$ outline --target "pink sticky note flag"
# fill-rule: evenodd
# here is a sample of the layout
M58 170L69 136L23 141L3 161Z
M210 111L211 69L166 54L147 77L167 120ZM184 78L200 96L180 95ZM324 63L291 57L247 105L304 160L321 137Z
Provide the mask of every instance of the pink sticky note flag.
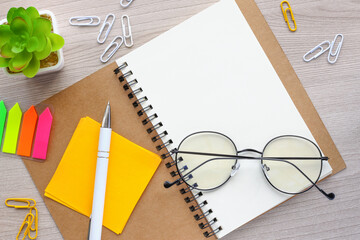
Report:
M46 159L49 140L52 122L53 118L49 108L46 108L43 113L39 116L35 139L34 144L33 153L32 157L34 158L41 159Z

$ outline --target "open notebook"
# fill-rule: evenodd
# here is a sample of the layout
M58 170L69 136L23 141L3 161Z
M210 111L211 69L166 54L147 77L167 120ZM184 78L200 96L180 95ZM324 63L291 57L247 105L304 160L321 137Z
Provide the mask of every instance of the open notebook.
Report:
M129 140L159 155L165 154L174 147L189 133L202 130L216 130L231 137L239 149L250 147L261 150L269 139L282 134L296 134L315 140L325 155L329 157L331 166L326 165L323 174L336 173L345 168L345 164L300 82L262 15L253 0L224 0L217 3L127 55L92 74L70 87L43 102L54 107L54 128L51 135L47 162L23 161L42 195L56 170L80 118L89 116L98 121L102 120L104 103L110 100L112 109L112 129ZM202 210L212 209L213 213L207 219L217 217L218 221L212 228L200 229L198 223L206 223L205 219L195 220L194 214L202 214L201 209L191 213L189 209L195 202L185 203L184 198L191 197L191 193L179 194L180 189L186 188L184 184L167 189L163 187L164 180L171 180L170 172L175 171L174 167L167 168L165 164L171 160L167 157L159 166L135 207L122 233L118 235L103 227L102 240L125 239L129 240L150 239L204 239L204 231L209 233L221 226L223 230L217 233L217 237L222 237L231 231L291 197L281 194L268 185L261 171L259 162L244 162L235 177L217 191L206 193L197 201L202 202L206 199L208 203ZM65 240L87 239L89 218L47 198L43 198ZM156 147L169 139L175 143L160 150ZM116 75L113 70L125 63L127 67ZM154 110L144 112L145 108L151 104ZM155 117L151 122L143 125L144 120ZM157 127L156 131L146 131ZM164 137L161 133L169 133Z
M117 60L119 66L126 62L128 66L122 69L122 73L133 72L127 78L128 83L136 78L139 83L131 87L139 100L146 96L148 100L140 103L145 110L151 104L153 108L147 112L148 116L158 116L152 120L153 126L160 122L164 125L157 133L162 133L165 129L168 134L161 139L165 142L171 139L173 143L167 147L168 151L177 146L188 135L195 132L208 130L223 133L231 138L239 149L254 148L261 151L267 142L276 136L289 134L300 135L315 141L313 137L263 50L234 0L223 0L127 55ZM206 218L210 223L216 216L217 222L211 225L218 238L222 237L242 225L291 197L274 190L265 179L259 161L242 161L240 171L223 186L215 191L205 192L196 200L199 205L207 204L202 207L203 212L212 211ZM332 170L328 162L324 162L322 178L330 174ZM194 196L198 192L193 191Z

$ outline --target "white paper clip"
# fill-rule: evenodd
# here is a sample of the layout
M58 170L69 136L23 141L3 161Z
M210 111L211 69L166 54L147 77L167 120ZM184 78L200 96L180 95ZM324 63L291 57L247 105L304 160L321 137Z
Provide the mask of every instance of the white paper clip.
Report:
M103 53L100 57L100 61L104 63L108 62L109 60L116 52L121 46L123 44L124 40L122 36L116 36L105 50ZM115 48L110 52L105 60L103 59L105 54L109 51L113 46ZM121 41L120 43L116 42L118 40L116 39L121 39Z
M76 17L71 17L69 20L70 25L77 26L98 26L100 24L101 20L98 16L78 16ZM97 20L94 22L95 18Z
M334 39L331 43L331 44L328 56L328 62L332 64L333 64L337 61L343 42L344 38L342 34L337 34ZM335 52L334 53L332 52L336 41L338 37L340 37L340 41L337 47ZM335 57L335 59L333 60L331 60L331 57Z
M123 8L127 8L133 1L134 0L120 0L120 4ZM125 2L127 3L124 3Z
M122 24L122 28L124 40L124 43L126 47L132 47L133 45L133 40L131 28L129 16L125 15L123 15L121 19ZM128 27L128 35L126 32L126 24ZM127 24L123 23L126 21L127 21ZM128 44L127 39L129 39L129 43Z
M331 43L329 41L325 41L321 43L312 49L303 56L303 60L306 62L308 62L314 59L315 59L321 55L325 52L330 49ZM315 52L316 50L320 50L320 52L319 52L310 58L308 60L306 57L311 54ZM328 47L324 48L323 45L326 45L324 44L328 44Z
M115 19L116 18L114 14L111 13L107 15L101 28L99 32L99 34L97 38L97 42L101 44L105 42L111 30L114 23ZM101 36L103 33L106 26L107 26L107 30L106 31L105 36L102 41L101 39L100 41ZM112 19L112 22L108 21L108 19L111 15Z

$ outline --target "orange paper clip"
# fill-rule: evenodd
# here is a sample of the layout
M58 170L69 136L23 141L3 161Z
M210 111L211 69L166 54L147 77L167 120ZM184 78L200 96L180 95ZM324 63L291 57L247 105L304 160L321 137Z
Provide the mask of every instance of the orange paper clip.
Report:
M284 19L288 26L289 30L294 32L295 30L296 32L297 28L296 22L294 18L293 12L288 1L282 1L280 5L281 7L282 12L284 17ZM294 28L291 28L290 22L289 21L287 13L289 11L291 18L294 24ZM286 6L285 10L283 5L286 3L288 6L287 8Z
M26 198L9 198L5 200L5 205L8 207L12 207L18 209L25 209L34 208L36 205L36 201L32 199ZM18 205L12 204L14 205L9 204L10 201L12 201L16 203L24 203L27 205Z

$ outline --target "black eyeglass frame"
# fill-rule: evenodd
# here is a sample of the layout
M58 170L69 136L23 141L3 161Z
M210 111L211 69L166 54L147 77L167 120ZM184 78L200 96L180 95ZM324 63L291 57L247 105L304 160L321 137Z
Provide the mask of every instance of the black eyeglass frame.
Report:
M301 136L295 135L281 135L272 139L265 145L261 154L261 165L264 166L263 164L264 158L263 160L263 155L264 151L269 144L273 141L282 137L295 137L303 139L308 141L314 145L317 149L321 158L320 161L321 162L319 174L317 178L314 182L308 178L308 176L295 166L293 167L296 167L309 181L309 182L313 184L308 188L300 192L295 193L291 193L283 191L274 186L268 178L265 171L263 167L262 166L262 171L268 183L274 188L280 192L287 194L295 195L303 193L308 191L316 185L320 178L322 172L323 166L323 161L327 161L328 159L327 157L323 159L322 153L319 147L312 141L311 140Z
M315 186L318 190L324 194L327 198L331 200L335 198L335 195L332 193L327 194L321 189L316 185L320 178L323 167L323 161L327 161L329 157L324 157L321 152L320 148L312 141L304 137L296 135L282 135L275 137L268 141L264 147L262 152L252 149L245 149L238 151L236 146L233 140L225 134L214 131L200 131L188 135L181 141L179 145L179 150L182 143L188 138L196 134L206 133L217 134L222 136L228 139L233 145L236 152L236 155L217 154L209 153L192 152L173 150L175 153L175 164L178 174L180 178L176 181L174 183L180 180L184 182L189 188L194 189L201 191L210 191L215 190L221 187L230 180L232 176L230 173L229 177L221 184L213 188L206 189L202 189L195 186L189 184L184 178L203 165L208 162L214 160L224 160L235 159L235 162L232 168L236 167L238 160L243 159L252 160L260 160L261 167L265 178L270 185L275 189L282 193L286 194L295 195L303 193L308 191ZM313 144L319 152L319 160L321 160L321 164L319 174L316 181L312 181L306 174L295 165L290 162L286 161L290 159L295 160L314 160L314 157L298 157L300 158L292 157L264 157L263 155L264 151L269 144L275 140L284 137L291 137L300 138L305 140ZM311 184L311 186L300 192L292 193L281 190L274 186L268 178L265 172L263 161L268 160L282 161L290 164L296 168L296 169L308 179ZM192 154L212 156L218 156L223 158L216 158L210 159L202 163L193 169L190 172L183 175L178 165L178 154ZM238 154L243 152L253 152L257 153L261 155L261 157L255 157L239 156ZM164 187L169 187L173 184L166 186L165 182Z
M187 183L184 179L178 165L179 161L178 160L178 153L182 153L176 150L175 148L175 156L176 168L178 173L181 178L188 186L200 191L211 191L219 188L229 181L231 177L231 175L229 175L229 176L223 183L216 187L208 189L201 189L193 186ZM179 150L181 145L187 138L188 138L196 134L205 133L211 133L218 134L226 138L232 143L237 154L238 154L238 151L236 146L232 139L227 136L224 134L218 132L212 131L200 131L188 135L181 141L179 145ZM236 166L238 159L235 159L234 167ZM192 170L196 170L198 168L196 168ZM196 166L199 167L201 166Z

